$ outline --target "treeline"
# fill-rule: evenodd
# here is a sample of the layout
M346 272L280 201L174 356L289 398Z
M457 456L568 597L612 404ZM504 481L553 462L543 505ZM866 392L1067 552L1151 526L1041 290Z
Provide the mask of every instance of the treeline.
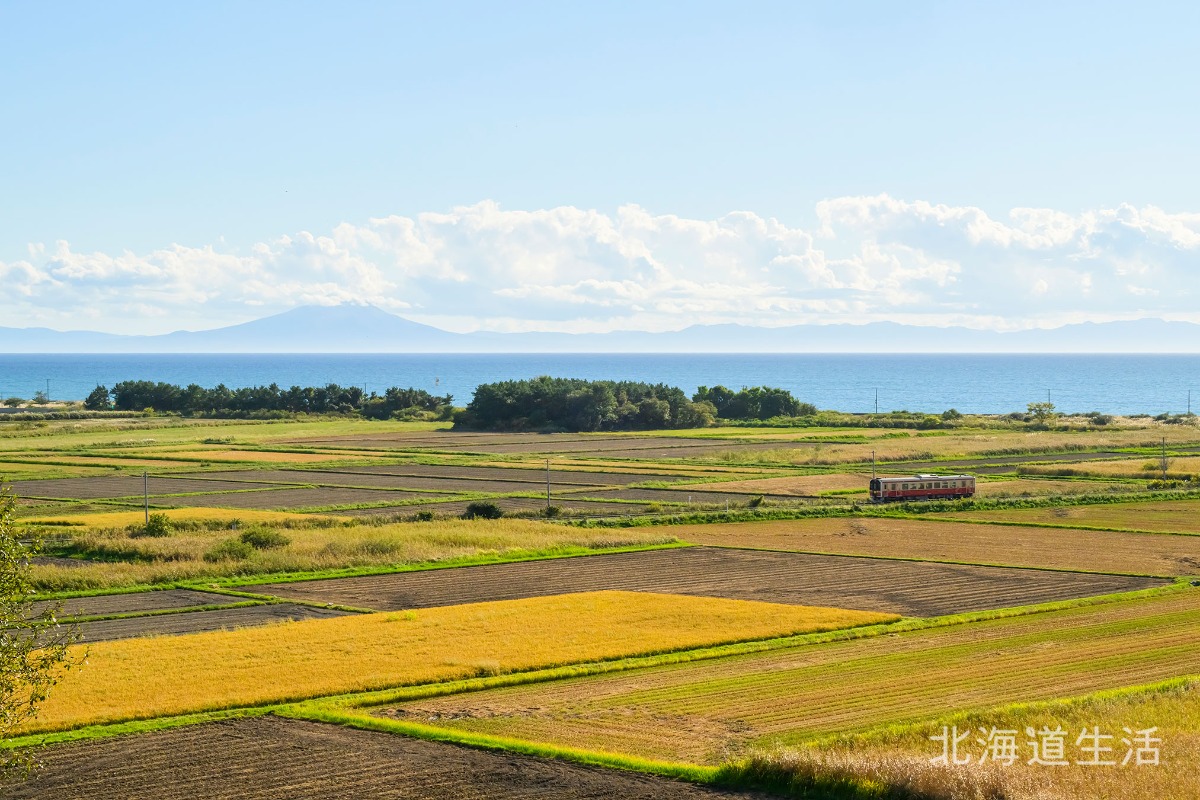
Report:
M368 393L355 386L345 387L334 384L318 387L293 386L282 390L277 384L230 389L222 384L210 389L193 384L184 387L167 383L147 381L124 381L114 385L111 391L103 385L97 386L84 401L85 408L96 411L152 411L207 416L281 416L291 414L359 414L368 418L383 419L440 414L449 417L453 396L434 396L424 390L394 387L387 389L384 394Z
M781 417L793 417L816 413L816 407L796 400L787 390L762 387L733 391L722 386L702 387L691 399L679 388L661 384L625 381L597 381L544 377L527 380L508 381L479 385L469 406L455 417L455 427L490 430L548 430L583 431L672 429L706 427L720 420L762 420Z

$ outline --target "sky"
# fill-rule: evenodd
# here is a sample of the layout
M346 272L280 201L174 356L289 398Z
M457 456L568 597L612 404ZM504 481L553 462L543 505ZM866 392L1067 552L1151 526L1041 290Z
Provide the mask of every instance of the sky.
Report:
M1200 321L1200 47L1200 6L1192 3L1020 2L700 2L574 3L46 2L0 0L0 324L147 334L224 326L310 304L365 303L448 330L673 330L700 323L782 324L887 321L1005 330L1143 317Z

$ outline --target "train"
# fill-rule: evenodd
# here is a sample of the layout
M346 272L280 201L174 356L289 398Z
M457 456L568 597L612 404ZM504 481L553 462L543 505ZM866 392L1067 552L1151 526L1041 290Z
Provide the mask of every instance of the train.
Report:
M871 479L869 486L869 495L872 502L887 502L921 500L936 500L969 498L975 494L975 479L973 475L960 474L952 475L918 474L913 476L903 477L876 477Z

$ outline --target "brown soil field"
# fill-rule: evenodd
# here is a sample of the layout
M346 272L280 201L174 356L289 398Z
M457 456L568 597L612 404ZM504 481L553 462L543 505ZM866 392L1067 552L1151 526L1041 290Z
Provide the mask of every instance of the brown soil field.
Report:
M101 616L163 610L189 607L243 602L245 598L188 589L172 589L155 591L100 595L56 601L45 601L34 604L35 613L50 604L61 605L60 617Z
M728 502L733 504L744 503L750 498L759 494L741 494L733 492L715 492L699 490L689 486L684 486L677 488L650 489L634 488L624 488L591 494L585 489L573 492L573 494L597 498L610 498L616 500L633 500L682 504L722 504ZM766 494L765 499L782 503L795 503L798 498L780 494L776 495Z
M71 478L12 482L12 492L21 497L79 499L107 499L138 496L142 497L144 489L143 478L139 476L107 476L103 477ZM182 493L232 491L248 488L240 483L155 476L149 476L148 485L151 496Z
M962 512L951 512L946 516L969 521L998 521L1069 526L1073 525L1128 530L1157 531L1173 533L1200 534L1200 502L1185 500L1145 501L1112 504L1085 505L1051 508L1039 508Z
M483 489L479 491L520 491L509 487L545 486L546 474L544 470L508 470L481 468L426 467L421 464L406 468L396 467L365 468L334 470L249 470L236 472L198 473L194 477L209 475L222 480L256 482L397 488L444 488L450 491L460 491L459 484L466 487L495 485L507 487L502 489ZM553 471L551 475L552 484L579 486L601 486L609 483L598 480L589 480L588 474ZM627 482L653 479L637 477ZM429 485L413 485L412 481L425 482Z
M396 514L409 515L427 511L441 517L460 516L472 501L459 500L403 506L394 506L365 509L351 509L328 512L332 515L358 517ZM604 502L575 499L568 495L552 496L552 503L563 511L584 513L599 517L635 515L647 513L648 508L645 504ZM505 497L491 500L507 513L536 512L545 508L545 498L521 498Z
M1098 595L1162 585L1166 582L1157 579L859 558L697 547L401 573L386 575L251 586L245 590L284 598L381 610L399 610L603 590L644 591L898 613L908 616L933 616Z
M878 518L828 518L706 525L673 526L672 532L682 540L704 545L946 561L1027 567L1176 576L1200 574L1200 537L1024 527L921 520Z
M400 490L377 489L325 488L288 488L270 489L264 486L262 491L245 491L177 497L150 497L151 505L175 507L215 507L257 509L288 509L360 504L392 503L440 497L444 495ZM239 484L244 490L250 484Z
M301 453L249 450L228 450L212 451L200 450L198 451L181 451L177 454L193 459L201 459L214 462L231 461L250 461L268 463L315 463L351 457L343 454L323 454Z
M545 484L545 470L523 466L503 467L474 467L443 465L411 465L363 467L348 467L338 471L349 474L381 474L407 476L509 480ZM680 480L680 476L668 474L652 474L644 472L600 471L567 468L551 463L551 482L558 484L601 485L622 485L647 481L665 481Z
M259 626L294 620L321 619L347 615L344 611L287 603L278 603L244 607L135 617L79 623L77 627L83 643L137 637L174 635Z
M726 793L646 775L497 752L491 752L332 725L271 717L263 717L197 725L150 733L53 746L41 751L45 766L30 782L8 788L6 796L18 800L129 800L326 800L330 798L378 798L382 800L575 800L685 800L705 798L753 798L759 795Z
M837 473L813 475L777 477L750 480L718 482L688 485L688 489L755 494L769 494L795 496L809 496L828 491L858 489L867 490L870 477L869 473Z

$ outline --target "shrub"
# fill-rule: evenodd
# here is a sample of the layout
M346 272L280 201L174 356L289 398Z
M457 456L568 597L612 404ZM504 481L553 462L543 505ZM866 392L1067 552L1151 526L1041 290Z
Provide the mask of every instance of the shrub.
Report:
M434 513L431 511L425 510L427 511L420 511L415 514L415 520L421 522L433 521L434 517Z
M131 536L137 537L141 536L150 537L165 537L170 535L175 530L169 518L166 514L159 513L149 514L147 523L141 527L135 527L131 532Z
M468 519L482 518L485 519L500 519L503 515L503 511L497 504L491 501L475 501L468 505L461 518Z
M562 515L562 510L560 506L553 505L549 505L542 511L542 515L548 518L556 518Z
M212 562L235 560L246 560L255 554L255 547L237 538L224 540L204 555L205 561Z
M241 533L240 541L258 550L263 550L284 547L291 543L290 538L278 531L266 528L253 528Z

